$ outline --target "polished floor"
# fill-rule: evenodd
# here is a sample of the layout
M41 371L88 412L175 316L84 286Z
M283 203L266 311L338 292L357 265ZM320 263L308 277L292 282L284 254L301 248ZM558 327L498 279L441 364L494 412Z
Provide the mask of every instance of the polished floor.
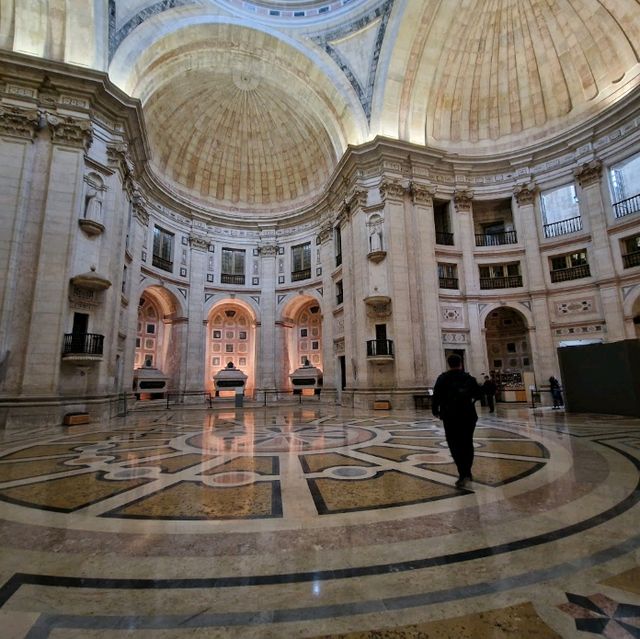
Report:
M136 413L109 423L0 433L0 631L1 639L240 638L457 638L640 637L640 419L570 414L549 409L499 408L496 416L483 412L475 436L474 483L460 490L439 422L427 412L367 412L317 405L237 410L161 410Z

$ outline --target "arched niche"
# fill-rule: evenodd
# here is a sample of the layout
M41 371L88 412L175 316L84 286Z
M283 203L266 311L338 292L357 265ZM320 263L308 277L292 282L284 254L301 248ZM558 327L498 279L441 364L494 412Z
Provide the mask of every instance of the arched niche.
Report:
M256 328L257 324L255 314L249 305L236 299L224 299L213 305L208 314L206 342L205 383L206 390L214 391L214 375L231 363L248 376L245 389L245 395L252 395L256 384L256 351L257 341Z

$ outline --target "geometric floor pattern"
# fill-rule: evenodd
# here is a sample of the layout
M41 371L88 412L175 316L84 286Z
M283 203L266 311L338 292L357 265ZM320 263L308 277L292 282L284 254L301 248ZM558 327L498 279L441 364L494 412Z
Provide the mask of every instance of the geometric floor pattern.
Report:
M300 406L235 410L168 410L137 413L105 423L73 427L6 431L0 434L0 635L2 639L242 637L324 637L352 639L436 637L640 637L640 420L599 415L567 415L546 409L498 408L497 414L482 413L475 432L474 480L465 490L454 487L457 478L440 423L426 411L367 412L317 404L310 408Z

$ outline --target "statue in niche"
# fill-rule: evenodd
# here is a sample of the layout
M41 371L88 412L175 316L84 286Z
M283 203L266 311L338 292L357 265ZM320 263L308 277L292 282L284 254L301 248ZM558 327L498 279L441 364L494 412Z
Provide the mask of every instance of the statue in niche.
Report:
M368 224L369 240L369 251L373 252L384 251L383 234L383 219L378 215L373 215L369 220Z
M83 215L84 219L93 221L98 223L102 223L102 200L104 187L101 178L97 175L92 173L85 177L85 181L87 185L84 201L84 211Z

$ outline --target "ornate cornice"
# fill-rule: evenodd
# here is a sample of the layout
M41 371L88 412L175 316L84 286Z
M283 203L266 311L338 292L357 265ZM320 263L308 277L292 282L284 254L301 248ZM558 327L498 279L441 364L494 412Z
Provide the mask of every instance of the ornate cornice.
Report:
M0 106L0 134L24 139L33 140L39 125L39 114L36 108L28 109L23 109L14 107Z
M355 188L345 199L345 203L348 208L352 211L356 208L361 208L367 205L368 194L367 190Z
M261 257L276 257L278 253L278 246L275 244L264 244L260 246L259 245L258 250Z
M426 185L414 182L411 182L410 187L410 191L414 204L430 206L433 202L433 198L436 193L436 187L431 185Z
M397 180L385 180L380 184L379 188L382 199L386 201L392 199L399 200L403 199L408 190L405 184L396 179Z
M599 182L602 174L602 161L595 159L583 164L573 172L580 186L583 187Z
M470 211L473 197L473 192L468 190L459 190L454 193L453 199L455 208L457 212L466 211Z
M193 234L189 235L189 241L191 248L204 251L208 251L209 245L209 241L205 237Z
M45 118L50 131L52 144L61 144L81 148L87 151L91 145L93 139L92 126L91 121L87 119L74 118L70 116L60 116L47 112Z
M533 204L535 198L535 194L537 190L537 186L533 183L526 184L518 185L513 189L514 196L519 207L528 205Z

